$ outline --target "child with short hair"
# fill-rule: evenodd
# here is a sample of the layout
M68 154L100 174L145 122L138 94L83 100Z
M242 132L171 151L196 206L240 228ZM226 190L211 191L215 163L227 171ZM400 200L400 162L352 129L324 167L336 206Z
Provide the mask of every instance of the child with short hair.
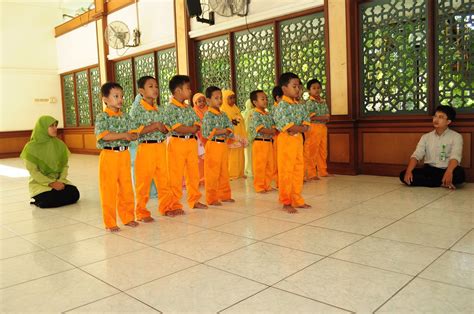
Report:
M307 86L310 96L309 100L306 102L306 106L311 122L310 130L306 134L306 139L304 144L305 166L305 172L307 180L319 180L319 176L326 177L332 175L327 172L327 128L326 124L329 120L329 110L325 100L321 96L321 82L316 79L308 81Z
M303 185L304 175L303 142L303 138L302 134L308 130L310 124L309 119L304 106L298 104L296 100L299 95L299 78L295 73L287 72L281 75L279 79L279 84L282 88L284 94L274 114L274 120L277 128L280 132L277 139L278 143L277 151L279 187L279 200L283 205L283 209L290 213L296 213L298 208L308 208L312 206L306 204L301 194Z
M113 232L121 231L116 222L116 212L118 211L119 216L123 224L131 227L135 227L139 224L135 221L134 212L134 197L131 176L131 164L130 155L128 149L130 142L138 139L138 134L143 129L133 130L131 120L128 114L121 111L123 103L123 89L118 83L112 82L108 82L101 86L102 99L106 106L105 110L97 116L95 123L95 133L97 140L97 146L101 151L99 159L99 182L100 192L105 228Z
M206 152L206 157L204 163L206 198L207 205L221 206L223 202L235 202L231 197L231 192L228 166L229 160L229 149L227 143L229 138L233 137L233 125L225 113L221 112L220 107L222 103L222 93L219 87L211 86L206 89L206 99L209 105L208 111L204 116L202 128L202 134L207 140L205 148Z
M141 98L136 105L132 106L130 113L135 128L140 127L142 128L138 141L138 146L134 169L135 173L136 215L137 220L145 222L151 222L154 220L151 216L150 211L146 208L149 198L150 188L153 180L157 188L159 205L157 210L163 215L168 215L174 205L178 201L174 198L169 185L168 169L166 157L166 135L168 131L163 123L164 121L163 110L158 108L155 104L159 95L157 82L155 78L150 76L143 76L138 80L137 85Z
M257 193L265 193L273 190L271 186L271 182L274 176L273 138L276 133L274 122L272 117L267 110L268 98L263 90L255 90L250 93L250 98L255 109L249 126L249 137L250 141L253 141L252 148L252 157L254 180L254 188Z
M196 133L200 130L201 122L191 106L184 102L190 99L192 92L190 84L190 77L183 75L174 75L169 82L169 88L173 96L171 99L170 105L165 108L165 124L171 134L167 148L168 160L168 169L170 176L170 184L172 192L177 201L170 215L180 215L184 214L180 201L182 194L182 178L186 172L186 186L188 198L188 207L193 208L207 209L207 206L199 202L201 195L199 187L198 150Z

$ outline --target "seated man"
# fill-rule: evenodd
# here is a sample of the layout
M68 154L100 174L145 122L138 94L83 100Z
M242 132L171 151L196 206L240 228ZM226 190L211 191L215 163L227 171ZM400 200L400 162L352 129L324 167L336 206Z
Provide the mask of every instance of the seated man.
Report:
M461 135L447 127L455 120L456 112L452 107L442 105L437 107L433 120L434 130L422 136L416 148L409 161L407 169L400 173L400 180L404 183L410 186L414 186L437 187L442 186L451 189L455 189L455 186L464 182L465 178L464 169L459 166L462 157L463 139ZM415 168L418 162L424 158L424 168Z

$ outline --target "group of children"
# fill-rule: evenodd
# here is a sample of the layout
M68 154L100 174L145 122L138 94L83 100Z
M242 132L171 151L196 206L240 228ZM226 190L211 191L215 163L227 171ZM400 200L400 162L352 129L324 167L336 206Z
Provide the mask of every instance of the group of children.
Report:
M104 112L98 115L95 122L97 145L101 150L99 161L99 185L105 228L114 232L119 230L116 219L116 211L124 225L134 227L138 225L137 221L148 222L154 221L147 207L151 182L156 184L159 202L158 208L161 215L172 216L184 214L181 198L184 176L189 208L206 209L207 205L220 206L224 202L234 202L231 193L230 178L244 177L244 148L251 142L254 187L256 192L263 193L273 190L271 184L275 179L279 192L279 200L287 212L294 213L300 208L310 208L301 195L304 180L328 175L326 168L326 142L327 130L325 124L330 117L325 101L321 97L321 83L314 79L306 85L311 98L305 103L302 97L303 91L301 80L294 73L288 72L281 75L278 86L273 91L275 102L269 109L267 95L260 89L249 94L253 109L249 115L247 128L236 102L235 94L215 86L208 87L203 95L199 93L192 97L193 106L186 103L192 96L190 80L186 75L176 75L170 80L169 87L172 94L169 105L158 108L156 104L159 94L157 81L151 76L142 77L137 82L139 94L129 114L122 112L123 100L123 89L119 84L112 82L104 84L101 89L103 102L107 105ZM134 168L135 183L135 198L131 179L129 146L132 141L139 141ZM199 185L204 182L206 205L200 202L201 196ZM237 167L229 167L229 162L234 163Z

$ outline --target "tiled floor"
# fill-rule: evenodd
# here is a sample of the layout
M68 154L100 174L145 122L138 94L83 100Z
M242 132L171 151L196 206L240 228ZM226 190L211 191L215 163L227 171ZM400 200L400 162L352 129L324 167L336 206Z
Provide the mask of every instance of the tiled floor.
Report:
M187 210L187 216L173 218L157 217L156 223L142 224L136 228L123 227L121 232L114 234L103 231L97 179L97 156L72 155L70 162L70 179L81 189L80 203L64 208L45 210L28 205L27 177L20 159L0 159L0 312L180 312L283 313L404 312L474 313L474 184L468 184L452 193L444 189L408 188L400 184L397 178L369 176L340 176L306 184L303 191L306 201L314 207L292 216L280 210L276 193L255 195L250 179L231 182L236 203L204 210ZM150 206L156 214L157 200L152 200Z

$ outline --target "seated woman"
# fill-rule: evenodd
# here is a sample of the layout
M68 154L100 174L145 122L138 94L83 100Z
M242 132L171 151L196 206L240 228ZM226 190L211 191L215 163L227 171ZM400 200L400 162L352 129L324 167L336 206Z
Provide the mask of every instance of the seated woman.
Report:
M30 174L29 185L30 196L34 199L31 203L41 208L49 208L58 207L71 204L77 202L80 196L78 189L67 180L68 168L68 157L70 153L66 145L56 137L58 121L54 118L50 116L42 116L38 120L32 133L30 141L26 144L20 156L25 161L26 167Z

